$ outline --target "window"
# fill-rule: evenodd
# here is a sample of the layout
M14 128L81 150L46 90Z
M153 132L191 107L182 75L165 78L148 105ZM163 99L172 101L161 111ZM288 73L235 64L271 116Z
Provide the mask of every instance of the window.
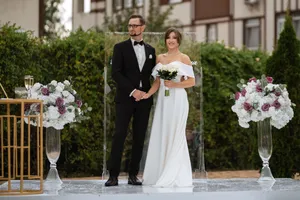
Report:
M132 6L132 0L124 0L124 7L127 8L131 8Z
M169 0L169 3L177 3L182 2L182 0Z
M284 28L285 16L283 15L281 15L277 17L277 25L276 32L277 30L276 34L278 40L281 32ZM300 15L295 15L293 16L292 17L293 24L296 34L297 38L300 39Z
M114 6L115 10L120 10L122 7L122 0L114 0Z
M283 30L285 18L284 15L280 15L282 16L277 17L277 27L276 31L277 39L278 39L281 32Z
M143 6L143 2L144 4L143 0L135 0L135 3L137 7L139 7Z
M254 50L259 48L260 44L260 20L258 19L250 19L245 21L244 36L244 40L245 46L249 49Z
M207 35L206 39L207 37L207 42L213 42L217 40L217 25L215 24L209 24L207 27Z
M294 16L293 19L293 24L296 34L297 38L300 39L300 16Z
M91 0L84 0L83 11L85 13L90 13L91 11Z

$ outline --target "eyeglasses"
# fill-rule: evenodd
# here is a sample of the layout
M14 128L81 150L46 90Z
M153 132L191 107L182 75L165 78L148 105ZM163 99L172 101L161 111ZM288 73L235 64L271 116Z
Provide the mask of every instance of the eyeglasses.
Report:
M128 24L128 28L136 28L140 26L144 26L140 24L141 25L133 24Z

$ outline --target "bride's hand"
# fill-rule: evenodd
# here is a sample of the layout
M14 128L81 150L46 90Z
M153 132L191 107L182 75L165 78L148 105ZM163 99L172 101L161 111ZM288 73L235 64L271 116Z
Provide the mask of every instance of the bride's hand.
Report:
M176 83L172 81L168 80L164 80L164 85L169 88L173 88L176 87Z
M151 95L150 96L147 92L141 99L148 99Z

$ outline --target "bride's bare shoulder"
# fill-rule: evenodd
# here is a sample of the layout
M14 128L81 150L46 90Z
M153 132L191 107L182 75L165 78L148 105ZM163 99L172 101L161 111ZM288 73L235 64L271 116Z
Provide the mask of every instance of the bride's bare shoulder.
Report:
M157 55L156 59L156 63L162 62L165 58L166 56L166 54L161 54Z
M192 65L190 58L188 55L182 53L181 56L181 60L184 64L188 65Z

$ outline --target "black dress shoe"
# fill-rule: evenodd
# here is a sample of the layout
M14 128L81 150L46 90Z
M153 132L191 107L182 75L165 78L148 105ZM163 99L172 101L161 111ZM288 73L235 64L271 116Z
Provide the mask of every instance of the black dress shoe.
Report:
M131 176L133 175L129 176L128 180L128 184L135 185L142 185L142 182L135 176Z
M117 186L118 185L118 181L117 177L110 176L108 180L105 184L105 186L109 187L110 186Z

